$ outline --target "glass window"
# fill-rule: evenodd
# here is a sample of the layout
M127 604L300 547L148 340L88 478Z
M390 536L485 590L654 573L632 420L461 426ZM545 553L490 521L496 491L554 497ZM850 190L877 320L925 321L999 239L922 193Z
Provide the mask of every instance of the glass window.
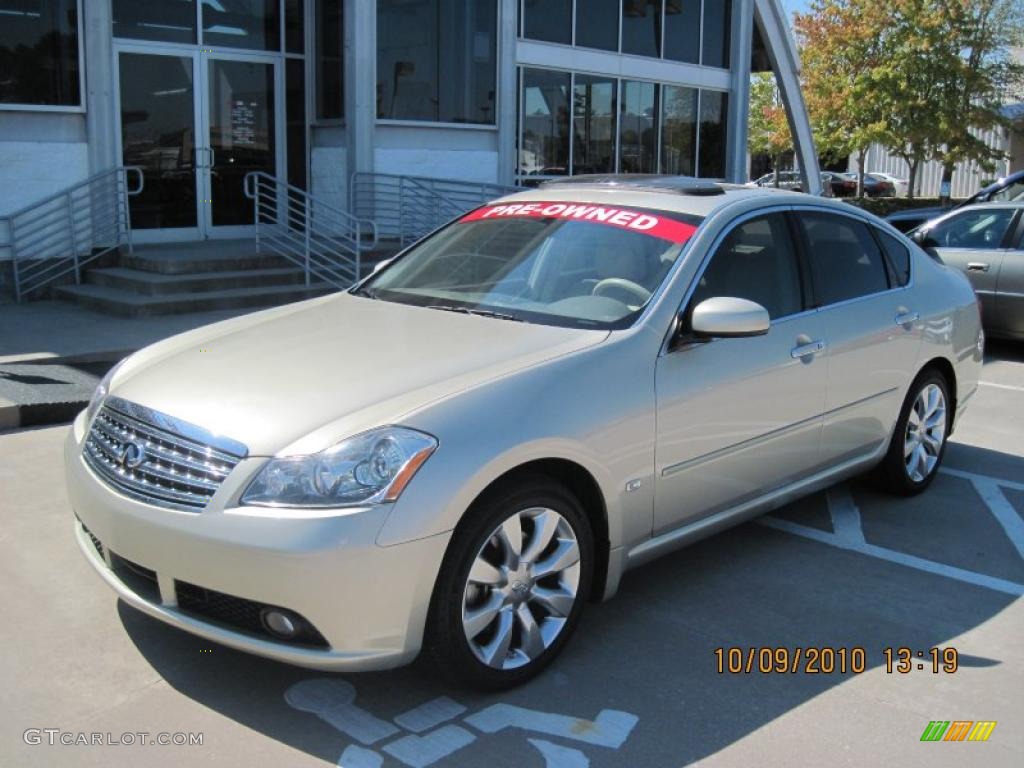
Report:
M79 70L78 0L37 0L33 3L22 0L0 0L0 104L38 105L76 107L81 105Z
M612 51L618 51L618 26L619 0L576 0L576 33L575 44L579 46Z
M886 267L880 250L864 224L839 215L812 213L803 213L798 215L807 239L815 289L819 305L823 306L887 290L889 286Z
M289 58L285 61L286 74L286 143L288 182L292 185L303 189L307 188L305 89L306 85L305 68L305 61L301 59Z
M608 173L615 171L615 139L616 127L617 79L577 74L573 91L573 173Z
M663 86L663 102L661 136L661 169L662 173L691 176L695 176L697 126L698 90L692 88L669 86Z
M523 0L523 38L556 43L570 44L572 32L572 0Z
M721 92L702 90L700 98L700 132L698 174L704 178L724 178L726 163L726 138L728 95Z
M261 50L280 50L280 6L278 0L203 0L202 11L203 45Z
M674 60L695 64L699 63L700 57L701 17L701 0L665 0L665 11L664 57Z
M732 0L704 0L703 32L703 45L702 64L706 66L730 68L731 12Z
M495 119L497 0L378 0L378 60L377 73L378 117L384 119L483 124L493 124Z
M622 52L651 57L659 57L661 51L662 23L661 0L622 0Z
M302 54L305 49L305 19L304 0L284 0L285 28L285 46L287 52Z
M116 37L169 42L196 43L196 11L194 0L112 0L113 34Z
M1024 200L1024 179L1010 184L1004 188L992 194L987 200L991 201L1008 202Z
M344 80L343 43L343 13L341 0L316 0L316 114L318 119L325 120L339 119L343 117Z
M777 214L750 220L734 228L720 246L697 285L690 306L694 307L705 299L716 297L736 297L756 302L767 310L772 320L797 313L805 309L799 267L791 235L785 219Z
M622 81L620 131L620 157L619 170L624 173L656 173L657 158L656 151L656 123L658 111L657 100L658 88L657 84L635 81Z
M522 78L523 85L520 109L522 128L522 143L519 150L520 173L526 175L564 175L568 173L569 155L570 74L566 73L524 68Z
M360 292L375 299L444 309L495 312L504 318L544 324L591 328L620 328L630 326L658 288L702 220L698 217L656 210L633 209L564 201L488 206L475 211L417 245L365 283Z
M995 209L987 208L967 211L947 218L924 230L925 244L934 247L985 249L995 249L1000 247L1015 213L1014 209Z
M888 265L891 269L890 281L893 285L906 286L910 279L911 259L909 249L902 243L894 237L880 230L875 231L888 258Z

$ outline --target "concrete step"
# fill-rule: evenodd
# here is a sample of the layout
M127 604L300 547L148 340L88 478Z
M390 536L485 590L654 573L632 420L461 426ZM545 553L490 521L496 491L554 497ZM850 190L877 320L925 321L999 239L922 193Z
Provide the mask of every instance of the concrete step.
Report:
M293 267L231 271L214 271L185 274L155 272L121 267L121 268L92 269L87 272L87 282L93 285L119 289L149 296L189 293L205 293L221 291L227 287L238 288L296 285L305 282L304 270Z
M121 264L125 268L167 275L177 275L210 272L235 272L245 270L279 269L289 266L290 262L283 258L272 254L257 254L253 248L250 252L239 252L235 249L219 252L213 249L191 250L184 245L178 252L166 249L154 250L136 249L135 254L127 254L122 257Z
M264 308L293 302L322 295L336 290L333 286L323 283L315 283L308 287L304 285L290 285L235 288L217 291L173 293L149 296L113 287L90 284L57 288L58 296L107 314L135 317L200 312L237 308Z

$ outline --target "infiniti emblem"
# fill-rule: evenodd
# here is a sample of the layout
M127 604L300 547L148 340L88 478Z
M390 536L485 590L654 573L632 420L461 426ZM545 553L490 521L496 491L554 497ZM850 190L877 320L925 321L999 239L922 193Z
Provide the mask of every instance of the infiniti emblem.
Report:
M134 441L123 446L118 456L118 461L121 465L130 469L138 468L146 459L146 454L145 445L139 441Z
M512 591L518 596L523 596L529 589L528 585L520 581L516 581L512 586Z

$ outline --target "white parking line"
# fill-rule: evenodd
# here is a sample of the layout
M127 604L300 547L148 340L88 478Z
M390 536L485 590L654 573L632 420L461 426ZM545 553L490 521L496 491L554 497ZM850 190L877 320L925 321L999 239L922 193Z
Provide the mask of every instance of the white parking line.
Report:
M824 531L772 517L764 517L759 521L762 525L832 546L866 555L937 575L942 576L1007 594L1018 596L1024 595L1024 585L958 568L869 544L852 544Z
M847 484L831 487L825 495L833 527L833 533L769 516L760 519L760 523L768 527L844 549L978 586L1013 595L1024 595L1024 585L867 543L863 533L860 513ZM1024 560L1024 521L1002 492L1000 486L1024 490L1024 484L960 470L942 468L942 473L969 481L1002 528L1020 556Z
M992 382L979 381L979 385L987 387L1020 392L1024 392L1024 387L1015 385L1009 385Z

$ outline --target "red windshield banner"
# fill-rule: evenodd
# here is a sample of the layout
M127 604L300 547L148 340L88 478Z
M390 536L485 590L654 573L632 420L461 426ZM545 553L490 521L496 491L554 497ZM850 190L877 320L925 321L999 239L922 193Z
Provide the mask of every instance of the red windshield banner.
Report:
M460 222L523 217L530 218L552 218L593 222L645 234L679 244L687 242L693 235L697 227L654 212L585 203L539 201L535 202L502 204L482 207L463 217Z

